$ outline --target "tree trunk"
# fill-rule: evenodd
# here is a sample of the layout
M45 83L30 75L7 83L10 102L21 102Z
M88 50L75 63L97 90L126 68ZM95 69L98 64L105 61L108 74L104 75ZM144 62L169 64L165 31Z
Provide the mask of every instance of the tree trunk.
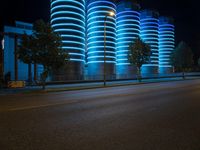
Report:
M184 70L183 68L182 73L183 80L185 80L185 68Z
M46 80L48 76L48 72L49 73L47 69L44 69L43 73L41 75L42 85L42 89L45 90L46 88ZM44 66L44 68L45 68L45 67Z
M139 67L137 67L137 78L140 83L142 81L141 74L141 68Z
M30 62L28 65L28 81L30 85L32 82L32 64Z
M35 62L34 67L34 81L37 82L37 64Z
M18 79L18 57L17 53L18 43L18 39L17 35L15 35L14 40L14 47L15 45L14 50L14 69L15 81L19 80Z
M45 90L46 88L46 81L42 81L42 89Z

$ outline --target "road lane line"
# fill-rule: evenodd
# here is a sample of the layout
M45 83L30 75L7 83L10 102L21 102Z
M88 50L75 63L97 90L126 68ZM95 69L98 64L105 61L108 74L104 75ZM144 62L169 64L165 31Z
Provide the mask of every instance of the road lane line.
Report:
M66 102L58 103L51 104L47 104L35 106L31 106L16 108L8 109L8 111L19 111L33 109L41 108L46 107L54 106L58 105L62 105L75 103L78 101L70 101Z
M50 104L46 104L34 106L28 106L15 108L11 108L6 110L3 110L3 112L20 111L32 109L35 109L47 107L62 105L73 104L78 102L82 102L84 101L80 101L80 97L79 99L68 100L67 102L62 102ZM102 95L98 97L92 97L96 99L102 98L104 99L105 98L114 97L112 96L117 97L129 96L132 95L139 94L143 95L144 93L149 92L149 88L146 89L142 89L142 93L141 91L138 93L129 93L131 92L127 93L113 94L105 96L102 96ZM177 87L168 87L167 86L167 91L171 90L170 91L177 88ZM157 88L155 89L151 89L151 92L155 92L159 89ZM183 87L179 87L180 88L184 88L185 90L185 86ZM87 98L85 99L89 99L91 98ZM162 87L165 88L166 88L166 87Z

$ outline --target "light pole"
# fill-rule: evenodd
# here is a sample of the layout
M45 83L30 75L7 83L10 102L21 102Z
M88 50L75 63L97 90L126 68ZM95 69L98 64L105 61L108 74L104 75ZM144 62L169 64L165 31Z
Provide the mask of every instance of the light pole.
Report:
M4 46L4 42L2 41L4 41L2 38L0 49L0 80L4 80L3 79L3 73L4 75L3 70L4 70L3 68L4 64L3 66L4 59L3 56L4 56L3 52ZM1 39L0 38L0 40L1 40ZM0 81L0 82L1 82L2 81Z
M0 32L0 43L1 41L0 45L1 43L0 50L0 80L3 80L4 76L4 33Z
M113 16L116 14L112 11L111 11L105 16L104 23L104 88L106 85L106 23L108 16L112 17Z

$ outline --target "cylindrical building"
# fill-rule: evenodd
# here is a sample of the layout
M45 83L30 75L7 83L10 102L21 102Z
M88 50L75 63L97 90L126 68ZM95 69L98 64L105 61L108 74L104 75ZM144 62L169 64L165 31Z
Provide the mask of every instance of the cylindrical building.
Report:
M144 64L142 68L142 72L143 76L148 76L152 74L156 74L158 73L159 59L159 52L158 54L159 46L158 36L159 24L159 13L155 11L149 10L142 10L140 16L140 21L141 33L140 35L143 41L148 44L151 48L151 54L150 61L148 64Z
M51 0L51 24L54 31L59 33L60 34L62 38L63 48L65 50L69 53L70 61L68 67L58 76L57 76L59 80L64 79L82 79L84 74L85 54L85 0Z
M130 43L134 41L140 34L140 14L139 12L140 6L131 2L125 1L121 2L117 5L117 15L116 19L117 29L117 44L116 48L117 66L117 78L128 78L133 77L134 71L135 73L135 69L129 62L128 57L129 51L129 47Z
M105 51L105 69L106 79L110 79L115 77L116 53L115 55L116 39L116 21L115 16L109 16L110 12L116 13L116 5L111 1L113 0L90 0L88 1L87 12L87 54L88 70L88 74L90 78L95 79L103 79L104 71L104 49Z
M170 58L173 51L175 47L174 28L174 20L172 18L166 17L160 17L159 20L159 73L162 74L172 73L173 72L173 68L171 64L170 66Z

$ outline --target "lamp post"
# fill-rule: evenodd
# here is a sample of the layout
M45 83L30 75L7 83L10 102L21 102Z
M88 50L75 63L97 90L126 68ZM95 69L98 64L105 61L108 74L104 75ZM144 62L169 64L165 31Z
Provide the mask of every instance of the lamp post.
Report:
M116 14L112 11L111 11L105 16L104 23L104 88L106 85L106 23L108 16L112 17L113 16Z
M3 68L4 64L3 66L4 59L3 56L4 56L3 52L4 46L4 41L2 38L0 49L0 80L2 80L3 78L3 73L4 75L3 70L4 70ZM0 82L1 82L2 81L0 81Z
M0 48L0 80L2 80L4 75L4 67L3 69L4 65L4 35L1 31L0 33L0 43L1 41L0 45L1 43Z

